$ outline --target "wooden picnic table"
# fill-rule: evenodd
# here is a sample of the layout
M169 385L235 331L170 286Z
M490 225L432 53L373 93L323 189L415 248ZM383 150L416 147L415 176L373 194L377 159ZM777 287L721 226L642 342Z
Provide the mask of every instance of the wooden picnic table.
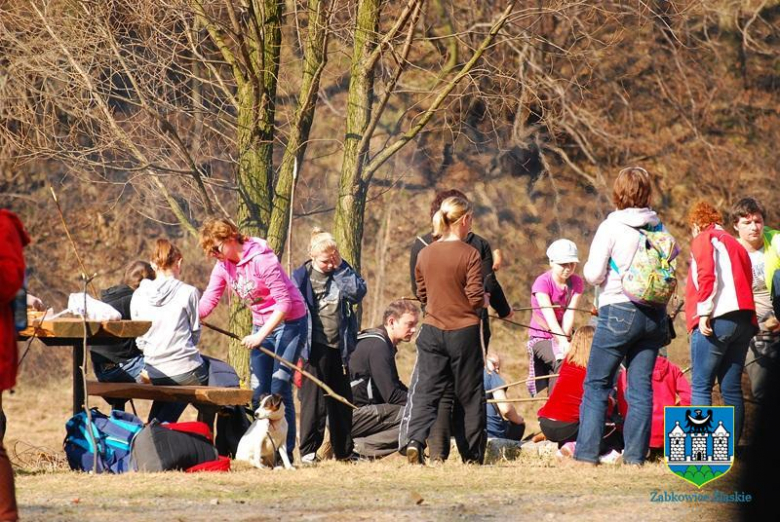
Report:
M128 338L134 338L146 333L151 326L151 321L120 320L116 321L84 321L80 318L60 318L42 321L32 316L28 322L30 326L18 334L18 339L25 342L32 337L36 337L47 346L70 346L72 350L72 368L73 410L74 414L83 410L84 402L83 375L81 366L84 360L83 341L86 324L87 344L107 344L118 343Z

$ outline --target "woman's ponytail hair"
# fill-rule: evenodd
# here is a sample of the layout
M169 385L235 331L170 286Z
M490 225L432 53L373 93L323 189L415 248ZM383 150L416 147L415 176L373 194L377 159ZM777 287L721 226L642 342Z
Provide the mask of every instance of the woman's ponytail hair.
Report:
M166 239L157 239L153 251L151 258L151 262L155 265L158 270L166 270L172 267L183 257L180 250L169 241Z
M337 249L337 244L333 236L329 233L320 228L316 227L312 229L310 241L310 256L313 257L323 252L331 251Z
M461 197L456 196L445 199L441 204L439 210L434 213L432 221L433 231L434 237L440 238L449 231L451 225L472 211L472 206L467 200Z

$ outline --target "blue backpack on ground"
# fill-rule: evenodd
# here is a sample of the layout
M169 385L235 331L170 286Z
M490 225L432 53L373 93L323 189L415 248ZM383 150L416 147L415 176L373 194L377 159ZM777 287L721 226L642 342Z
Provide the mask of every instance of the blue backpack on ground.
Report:
M89 421L85 412L81 412L73 416L66 424L66 436L64 442L64 448L71 470L93 471L94 460L97 455L97 473L122 473L133 469L130 464L130 445L134 437L143 427L143 421L135 415L123 411L113 410L108 416L92 407L91 412L92 420L91 429L94 436L95 446L88 432Z

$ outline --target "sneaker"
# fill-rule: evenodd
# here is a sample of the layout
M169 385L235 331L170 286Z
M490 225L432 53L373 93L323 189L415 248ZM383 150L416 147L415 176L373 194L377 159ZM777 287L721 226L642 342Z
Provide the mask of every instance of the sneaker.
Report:
M558 450L562 457L573 457L575 452L576 442L567 442Z
M425 464L424 463L423 446L418 442L413 440L408 443L406 447L406 454L407 460L410 464L419 465Z
M620 464L622 461L622 453L614 449L609 452L603 455L599 456L599 462L603 464Z
M305 455L301 457L301 465L306 466L312 466L316 465L319 461L318 457L317 457L316 453L313 452Z

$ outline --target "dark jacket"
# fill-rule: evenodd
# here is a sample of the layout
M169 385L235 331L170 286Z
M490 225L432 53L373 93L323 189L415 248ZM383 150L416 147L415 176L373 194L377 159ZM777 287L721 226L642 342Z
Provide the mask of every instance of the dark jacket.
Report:
M359 407L374 404L385 404L406 405L408 389L400 380L395 359L397 349L391 342L384 327L379 327L359 332L357 346L349 362L350 377L354 404Z
M360 302L367 292L366 283L345 260L341 265L334 271L330 275L339 292L340 351L344 365L348 364L349 358L356 345L358 328L357 319L352 307ZM312 261L308 261L294 271L292 278L304 298L308 308L308 335L306 343L302 351L301 356L304 360L308 360L311 348L312 327L311 312L317 308L310 278L312 269Z
M510 315L511 308L493 270L493 261L492 252L488 241L470 231L464 241L479 252L482 263L482 272L484 283L484 290L490 294L490 305L501 318ZM426 246L434 241L432 233L416 237L411 248L410 259L411 286L413 294L417 297L417 291L415 279L415 268L419 252ZM483 308L480 313L483 320L487 317L487 309Z
M111 344L101 345L90 345L93 362L100 364L107 363L123 363L129 359L134 358L143 353L137 348L134 338L128 338ZM123 320L127 320L131 319L130 308L130 303L134 290L125 284L121 284L101 291L101 301L110 305L118 311L119 311Z

